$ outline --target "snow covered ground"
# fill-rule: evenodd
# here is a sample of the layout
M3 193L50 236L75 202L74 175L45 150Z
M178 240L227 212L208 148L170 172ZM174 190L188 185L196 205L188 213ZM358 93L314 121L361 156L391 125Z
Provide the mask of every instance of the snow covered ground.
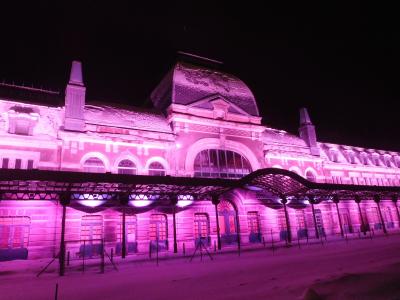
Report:
M387 237L382 236L371 239L329 242L323 245L319 244L304 246L299 249L296 244L289 248L280 248L273 253L270 249L242 252L240 257L235 253L228 253L213 255L213 261L204 256L202 262L198 255L190 263L188 258L160 260L158 267L154 260L138 261L127 260L123 262L117 260L118 272L112 269L111 264L107 264L105 274L99 274L99 264L87 266L84 273L78 271L78 266L68 269L65 278L57 277L56 264L38 278L36 274L48 261L37 261L31 262L19 261L0 263L0 300L29 299L54 299L55 285L59 285L58 300L72 299L76 300L101 299L124 300L133 299L310 299L400 299L400 234Z

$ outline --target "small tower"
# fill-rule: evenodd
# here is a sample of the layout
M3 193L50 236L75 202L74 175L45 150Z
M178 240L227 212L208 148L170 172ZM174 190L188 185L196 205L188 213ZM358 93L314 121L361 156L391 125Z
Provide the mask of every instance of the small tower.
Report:
M312 155L319 156L320 152L317 144L317 140L316 136L315 127L312 123L309 116L308 112L306 108L301 108L300 111L300 123L299 132L300 138L302 138L307 144L310 148L310 151Z
M69 82L67 85L65 93L65 114L64 129L72 131L84 131L85 129L84 111L85 101L85 95L86 89L83 82L82 71L82 65L80 61L73 61L71 69Z

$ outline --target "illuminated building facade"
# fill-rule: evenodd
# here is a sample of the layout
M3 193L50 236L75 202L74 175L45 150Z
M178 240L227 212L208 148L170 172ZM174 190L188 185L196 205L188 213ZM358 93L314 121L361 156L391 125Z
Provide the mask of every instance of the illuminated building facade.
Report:
M151 94L153 109L136 108L86 101L81 63L74 60L64 96L56 92L0 83L0 168L5 169L29 169L136 175L238 179L259 169L270 168L286 169L313 182L372 186L400 186L400 153L394 152L318 142L314 127L306 109L301 109L299 136L262 125L256 101L251 91L240 79L215 69L183 61L177 62ZM360 231L389 232L399 229L399 217L396 199L355 199L351 201L323 201L314 207L305 198L301 203L288 201L287 216L278 197L250 188L233 190L221 196L215 208L211 202L185 195L178 197L176 205L180 208L174 219L168 207L157 204L157 198L144 194L130 194L130 206L123 215L120 207L107 207L107 197L100 194L78 195L79 205L66 207L65 239L66 247L72 258L97 257L103 246L120 256L124 240L127 255L147 254L150 250L170 253L174 251L174 230L178 252L193 250L200 241L207 247L213 248L217 242L218 226L222 249L237 246L238 242L246 248L264 242L298 239L356 234ZM56 256L59 251L62 207L58 201L4 199L4 194L0 203L0 261L16 259L31 259Z

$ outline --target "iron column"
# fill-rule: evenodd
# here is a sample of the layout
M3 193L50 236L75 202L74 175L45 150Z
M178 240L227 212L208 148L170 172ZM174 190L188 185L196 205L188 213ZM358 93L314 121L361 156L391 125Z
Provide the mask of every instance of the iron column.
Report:
M217 238L218 250L221 250L221 243L220 230L218 214L218 209L217 207L219 203L219 196L217 195L213 195L212 198L212 203L214 204L215 208L216 219L217 231Z

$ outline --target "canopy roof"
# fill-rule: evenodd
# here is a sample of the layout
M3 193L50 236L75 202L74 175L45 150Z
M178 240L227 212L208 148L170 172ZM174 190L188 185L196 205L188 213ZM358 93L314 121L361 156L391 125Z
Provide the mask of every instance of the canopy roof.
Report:
M303 198L307 197L318 198L321 200L328 200L335 196L341 199L353 199L356 195L363 199L373 199L377 196L384 198L390 198L400 193L400 187L396 186L379 186L359 185L337 184L319 183L309 181L297 174L293 172L281 169L269 168L256 170L240 180L240 185L245 186L251 189L259 189L268 191L280 197L290 197Z
M286 197L297 198L314 198L320 201L332 199L335 195L341 199L354 199L355 195L363 199L373 199L377 196L384 198L396 197L400 192L400 187L388 186L376 186L333 184L311 182L292 172L282 169L268 168L258 170L238 180L228 179L200 178L161 176L126 175L122 174L69 172L61 171L27 170L20 170L2 169L0 173L0 200L28 200L32 199L45 200L59 200L62 193L92 194L108 194L116 195L143 194L151 196L156 196L161 199L165 199L182 195L190 195L199 200L208 199L214 195L219 195L235 188L244 188L257 191L266 191L280 198Z

